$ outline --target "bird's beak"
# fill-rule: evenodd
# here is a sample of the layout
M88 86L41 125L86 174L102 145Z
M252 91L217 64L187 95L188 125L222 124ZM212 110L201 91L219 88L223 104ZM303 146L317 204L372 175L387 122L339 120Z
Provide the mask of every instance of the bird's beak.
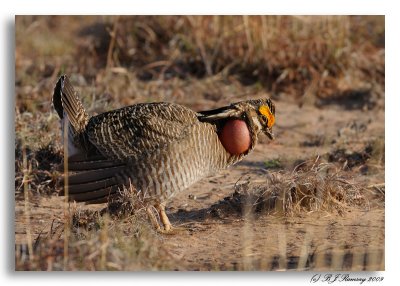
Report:
M265 134L269 139L274 140L274 135L272 131L272 128L268 128L268 126L264 131Z

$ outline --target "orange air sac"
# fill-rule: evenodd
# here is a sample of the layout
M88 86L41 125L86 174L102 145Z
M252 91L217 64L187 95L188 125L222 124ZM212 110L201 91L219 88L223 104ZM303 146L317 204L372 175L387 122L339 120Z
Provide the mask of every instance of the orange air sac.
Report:
M249 149L251 144L250 133L248 129L247 125L244 121L236 119L232 119L227 121L219 133L219 138L221 142L224 147L230 154L235 155L239 155L245 152Z

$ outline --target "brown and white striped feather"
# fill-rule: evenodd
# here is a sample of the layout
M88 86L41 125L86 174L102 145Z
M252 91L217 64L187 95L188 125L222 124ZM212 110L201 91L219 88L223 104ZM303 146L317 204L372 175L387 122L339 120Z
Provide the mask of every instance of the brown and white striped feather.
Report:
M241 159L244 156L231 156L220 143L214 124L199 122L195 112L182 106L163 103L164 104L142 105L133 106L128 110L119 110L94 117L89 121L87 129L88 138L103 154L106 159L97 161L103 163L99 169L96 160L91 163L87 160L76 164L81 171L69 177L70 187L69 191L71 198L80 201L98 202L99 199L107 200L108 195L118 192L118 188L130 183L139 191L152 200L162 202L178 192L183 190L200 179ZM82 171L83 164L87 166L86 171ZM112 187L109 191L103 190Z

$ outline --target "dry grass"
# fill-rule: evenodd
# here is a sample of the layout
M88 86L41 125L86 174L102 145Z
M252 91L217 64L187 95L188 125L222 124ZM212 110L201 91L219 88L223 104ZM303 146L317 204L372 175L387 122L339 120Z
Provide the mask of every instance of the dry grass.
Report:
M127 271L160 270L173 270L180 265L163 246L159 235L152 227L147 220L146 213L143 208L132 208L138 205L137 198L132 191L124 190L118 202L113 202L101 211L86 209L73 204L69 205L62 220L53 220L48 231L41 233L27 244L16 245L16 254L15 261L17 270L123 270Z
M148 270L161 270L165 269L172 270L178 265L165 249L160 245L159 240L147 223L143 222L134 216L121 220L111 220L108 216L96 217L96 213L84 212L77 212L73 218L80 221L89 219L93 222L88 224L88 229L77 227L72 228L67 242L68 248L68 256L64 256L64 243L63 226L59 224L48 237L37 237L34 242L33 251L31 255L25 245L17 245L15 261L17 270L128 270L133 271Z
M16 270L167 270L186 269L186 265L163 246L163 239L152 227L148 220L141 198L133 191L125 188L116 200L111 201L104 209L95 211L86 209L73 204L68 206L68 211L62 220L53 221L48 231L30 239L30 243L16 246ZM267 215L273 220L280 217L293 217L306 213L342 214L356 208L367 210L375 206L369 202L372 198L377 201L376 194L380 192L377 188L369 189L351 181L350 175L333 163L321 163L318 159L308 161L298 166L290 173L279 171L270 173L264 182L257 181L247 178L239 180L235 185L233 194L214 205L208 211L214 219L232 218L239 215L245 219L243 244L244 258L248 257L245 247L251 248L253 239L251 235L251 223L263 216ZM299 255L290 254L287 244L277 253L266 253L262 261L249 258L231 269L224 267L220 270L289 270L293 269L300 270L324 269L329 270L351 270L384 269L384 256L382 248L359 247L354 249L349 249L344 246L332 247L315 245L311 230L306 230ZM286 240L286 230L279 233L283 244ZM384 195L377 198L381 205L384 201ZM210 265L210 269L218 270L219 265ZM67 248L67 257L65 253L65 244Z
M253 180L250 176L246 178L241 178L235 185L235 191L228 197L213 206L212 211L213 215L217 217L227 217L233 214L247 216L247 211L257 215L274 214L281 214L287 216L294 216L300 213L324 212L341 214L349 209L360 208L367 210L371 207L370 198L375 197L375 193L380 191L368 189L352 179L355 177L344 170L336 164L330 163L323 163L318 158L315 160L311 160L304 162L296 167L292 172L282 171L272 172L268 174L264 180ZM381 197L379 204L383 203L384 197Z
M276 96L287 96L298 99L300 104L318 99L350 97L359 94L366 94L368 107L375 105L378 98L384 95L384 16L333 16L327 17L253 16L159 16L155 17L143 16L125 17L81 17L78 22L74 17L17 17L16 83L19 106L22 110L42 109L47 107L37 99L45 97L43 92L52 88L56 75L61 73L78 74L81 85L96 83L96 87L102 85L102 90L117 96L136 94L135 90L121 88L117 90L107 90L106 86L120 86L109 82L122 79L124 88L131 80L126 73L132 73L140 80L163 80L201 78L218 75L225 80L267 89ZM115 74L111 78L105 70ZM68 32L60 27L69 26Z

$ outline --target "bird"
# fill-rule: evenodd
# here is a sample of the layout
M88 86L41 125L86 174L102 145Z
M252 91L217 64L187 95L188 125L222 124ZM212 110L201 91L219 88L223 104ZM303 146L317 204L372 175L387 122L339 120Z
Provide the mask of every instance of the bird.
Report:
M69 201L84 202L88 204L108 203L111 198L119 195L123 187L133 186L147 204L146 210L152 223L157 230L164 233L171 233L175 229L170 222L165 210L166 204L174 195L187 189L194 183L242 160L255 148L259 136L262 132L270 139L274 139L272 128L275 122L275 104L268 98L241 101L215 109L203 111L196 111L179 104L167 102L140 103L91 116L87 113L67 75L61 75L55 86L52 99L52 104L60 119L63 142L67 168L59 194L67 196ZM158 220L154 213L154 209L158 214Z

